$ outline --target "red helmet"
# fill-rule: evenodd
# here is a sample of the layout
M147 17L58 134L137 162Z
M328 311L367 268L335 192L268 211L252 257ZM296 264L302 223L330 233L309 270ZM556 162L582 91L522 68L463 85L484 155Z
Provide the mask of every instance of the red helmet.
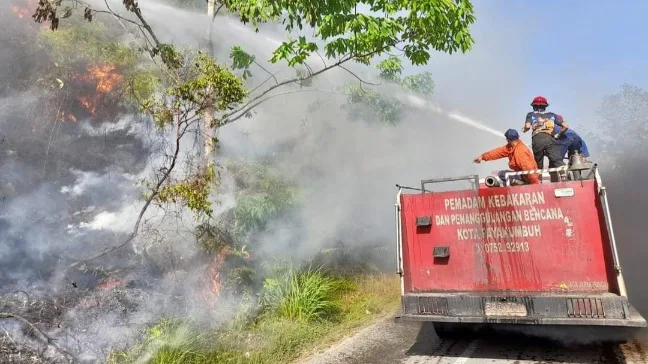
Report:
M546 98L542 96L538 96L534 98L531 104L531 106L538 107L545 107L549 106L549 105Z

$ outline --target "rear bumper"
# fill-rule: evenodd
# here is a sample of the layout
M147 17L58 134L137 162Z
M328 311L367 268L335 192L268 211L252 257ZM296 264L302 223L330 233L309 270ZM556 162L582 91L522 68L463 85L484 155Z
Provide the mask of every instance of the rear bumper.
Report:
M551 294L531 294L499 295L474 293L431 293L409 294L402 296L402 311L401 320L464 323L556 325L646 327L648 322L630 304L626 298L612 294L573 295Z

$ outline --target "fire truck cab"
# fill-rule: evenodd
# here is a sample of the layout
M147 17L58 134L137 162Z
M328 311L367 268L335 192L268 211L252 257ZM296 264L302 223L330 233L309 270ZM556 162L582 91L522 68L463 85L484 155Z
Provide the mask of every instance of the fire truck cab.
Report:
M583 325L598 326L647 327L647 322L629 302L618 255L606 192L596 165L568 181L511 187L508 183L499 183L499 178L487 177L481 181L477 175L423 180L419 189L397 185L396 208L397 267L401 280L401 320L430 321L439 327L450 324ZM472 188L443 192L430 192L429 186L459 181L471 182ZM516 174L540 173L545 176L562 168L508 173L507 178ZM418 190L408 194L404 190Z

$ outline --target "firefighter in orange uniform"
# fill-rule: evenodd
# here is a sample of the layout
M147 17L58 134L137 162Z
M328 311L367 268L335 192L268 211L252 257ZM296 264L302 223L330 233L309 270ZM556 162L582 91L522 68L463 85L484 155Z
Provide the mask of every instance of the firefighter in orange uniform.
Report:
M529 147L520 140L518 132L513 129L508 129L504 135L507 141L507 144L482 154L473 160L476 164L482 161L490 161L500 159L505 157L509 157L509 167L513 171L533 170L538 169L538 167L533 154ZM539 184L540 180L538 174L530 174L519 176L511 176L511 185ZM511 171L499 171L499 177L504 181L504 174Z

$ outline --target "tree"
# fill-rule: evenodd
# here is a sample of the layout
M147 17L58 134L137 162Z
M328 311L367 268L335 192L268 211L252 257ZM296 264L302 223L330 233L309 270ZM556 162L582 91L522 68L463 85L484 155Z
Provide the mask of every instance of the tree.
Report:
M601 137L600 141L602 150L602 155L613 160L622 157L626 158L639 157L644 153L637 153L645 148L648 137L648 92L634 85L623 84L619 93L609 95L604 98L598 111L602 119L599 124L601 131L601 136L609 136L605 138ZM631 153L626 153L630 151L638 151Z
M648 166L644 160L648 150L648 92L632 84L624 84L617 93L604 97L598 110L601 119L594 130L596 134L590 137L591 144L599 146L603 183L607 186L609 193L611 216L614 223L614 230L627 285L630 292L630 297L639 311L646 315L648 311L648 292L644 289L645 273L643 267L648 256L648 251L644 242L644 231L645 217L648 210L648 196L645 192L644 182L648 177Z
M382 92L372 85L363 85L362 82L358 85L350 85L346 87L346 92L348 96L346 108L354 119L362 115L369 119L374 119L390 125L396 125L407 113L410 109L405 107L401 100ZM393 55L378 63L377 67L380 72L380 78L390 84L400 86L409 91L428 99L433 93L435 84L430 73L426 72L402 77L403 69L401 59Z
M93 118L104 120L108 119L121 109L124 110L150 95L156 77L157 69L150 67L138 67L141 56L136 50L115 40L119 33L100 22L85 23L74 19L57 32L44 31L39 33L37 46L46 50L49 56L46 63L33 73L33 77L43 88L55 90L55 108L61 110L60 120L75 119L80 105ZM133 96L130 100L121 96Z
M61 18L69 17L76 10L81 10L85 19L91 22L97 14L108 14L116 19L122 26L141 35L142 47L154 62L161 61L163 74L156 96L141 101L141 111L150 114L160 128L176 130L173 144L165 165L160 167L153 181L149 183L149 192L130 237L124 243L106 250L93 259L126 245L137 235L142 218L151 203L180 202L203 217L210 218L209 187L216 183L218 174L213 165L204 161L211 161L211 148L207 148L202 162L186 168L184 175L176 172L184 135L193 131L204 135L204 130L214 130L240 119L269 98L274 90L294 84L305 85L312 78L335 68L347 69L343 64L353 62L368 65L373 57L385 54L399 54L418 66L427 63L433 51L452 53L469 51L474 41L469 30L475 19L471 2L467 0L422 0L292 1L224 0L215 2L214 22L219 11L227 11L238 16L243 23L250 23L258 29L259 23L278 22L284 25L286 31L299 33L297 38L290 37L275 50L270 59L271 63L286 62L290 67L303 66L307 69L295 77L279 81L273 74L248 93L241 80L250 76L249 67L256 59L237 46L231 52L233 63L231 68L217 63L210 55L189 50L179 50L171 44L162 43L147 21L136 0L122 0L126 13L117 12L106 3L106 9L95 9L81 0L41 0L33 16L36 22L48 21L52 30L58 29ZM325 43L322 47L303 35L306 26L315 29L314 36ZM312 54L320 57L323 67L315 71L306 61ZM387 77L395 77L393 70L384 70ZM402 81L416 86L426 82ZM262 87L272 78L275 82L272 86ZM207 144L218 141L207 135ZM241 78L234 74L235 70L243 71ZM359 11L364 6L367 12Z

